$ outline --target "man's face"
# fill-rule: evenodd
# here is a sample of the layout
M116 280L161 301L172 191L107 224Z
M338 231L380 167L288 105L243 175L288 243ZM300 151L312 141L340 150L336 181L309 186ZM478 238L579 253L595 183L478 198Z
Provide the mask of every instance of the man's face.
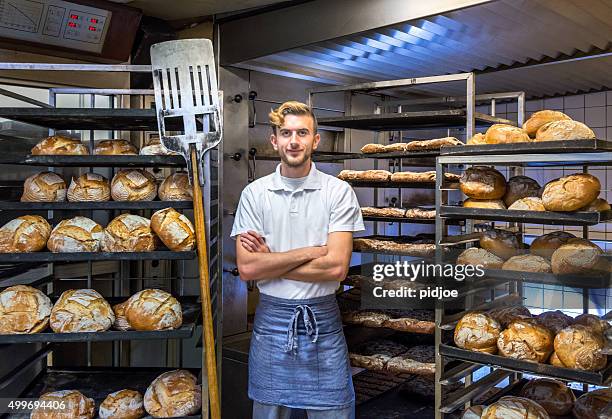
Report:
M271 142L275 150L278 151L280 157L283 162L290 167L299 167L308 162L313 152L318 146L320 139L319 134L314 134L314 121L309 115L295 115L287 114L284 119L284 124L276 130L276 134L271 136Z

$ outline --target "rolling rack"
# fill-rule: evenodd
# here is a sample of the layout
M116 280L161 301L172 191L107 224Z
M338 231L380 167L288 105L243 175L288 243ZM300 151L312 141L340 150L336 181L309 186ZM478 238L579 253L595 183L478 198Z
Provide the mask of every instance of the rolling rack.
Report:
M207 375L199 368L184 367L185 354L203 350L195 345L201 334L201 316L195 251L175 252L166 249L147 252L52 253L47 251L23 254L0 254L0 288L21 283L43 288L54 300L65 287L66 277L86 283L86 288L97 288L111 304L116 304L143 288L166 288L182 303L183 325L175 330L145 332L112 330L92 333L55 333L49 331L28 335L0 335L0 345L9 350L8 345L18 345L13 350L28 352L15 367L0 377L0 393L4 397L25 397L38 398L43 392L65 389L75 389L94 399L97 407L110 392L125 388L135 389L143 393L154 378L162 372L181 367L192 371L203 382ZM140 131L154 131L158 129L155 110L146 108L146 98L154 96L153 90L133 89L50 88L49 105L10 91L11 96L38 108L0 108L0 117L48 128L50 135L59 129L89 131L89 156L34 156L8 152L0 155L0 164L40 166L43 171L62 167L87 168L109 168L111 178L117 168L131 167L152 168L157 173L186 166L182 156L158 156L136 155L103 156L93 155L94 130L103 130L113 134L117 131L130 131L130 135ZM204 166L206 180L203 195L207 219L212 303L217 352L221 352L221 232L222 144L210 152ZM0 210L10 212L11 217L32 213L43 215L52 225L61 219L76 215L107 216L109 221L126 209L149 217L153 211L168 207L188 211L194 207L192 201L86 202L21 203L13 198L0 200ZM1 63L0 70L17 70L151 73L151 66L131 65L105 65ZM165 368L147 368L131 366L129 341L165 340ZM63 94L79 95L90 99L90 108L56 108L57 96ZM59 353L62 365L79 357L65 354L62 345L67 343L80 344L69 347L86 353L84 366L54 366L54 351ZM112 346L102 346L96 349L112 351L111 357L94 363L92 356L92 342L110 341ZM110 108L95 108L96 96L108 96ZM207 390L204 382L202 417L208 416ZM122 108L122 103L139 101L145 109ZM199 366L203 356L193 356ZM159 268L165 274L162 278L155 272ZM217 357L219 374L221 357Z
M518 99L520 109L524 109L524 92L514 92L475 96L475 75L471 73L364 83L353 85L316 88L308 90L308 105L314 106L314 94L344 92L346 106L344 116L317 118L320 126L349 129L343 132L345 144L350 144L351 128L375 132L375 143L382 143L382 132L399 131L399 141L403 140L403 130L446 129L448 133L451 128L464 128L468 139L472 136L476 126L489 126L496 123L516 124L512 121L475 111L476 102L490 102L494 110L496 100ZM388 414L392 417L409 409L427 417L433 417L433 403L411 401L399 395L398 387L415 376L394 376L365 370L353 376L357 397L357 403L363 412L370 412L381 418ZM404 167L436 167L436 159L440 154L440 150L420 150L416 151L367 154L357 153L337 154L333 156L318 156L318 161L337 161L355 159L374 159L374 169L379 169L379 161L387 160L392 172L402 171ZM466 97L400 99L414 86L448 82L466 83ZM374 207L380 206L378 188L397 188L400 206L402 206L402 189L407 188L432 189L437 187L434 183L382 183L349 181L352 187L372 188L374 192ZM382 97L381 103L376 103L375 113L367 115L352 115L352 98L356 93ZM379 222L398 223L399 237L403 237L402 224L436 224L439 219L422 219L364 216L364 221L374 222L374 238L379 232ZM378 334L364 326L356 327L352 325L345 328L349 345L362 343L365 337L374 337ZM353 287L338 297L359 306L359 296ZM407 110L423 104L441 105L450 109L421 110L417 111ZM359 274L366 263L350 267L349 274ZM374 254L374 260L390 256L390 253L368 252ZM448 221L449 225L458 225L464 222L460 217ZM362 391L367 395L360 400L359 393ZM386 333L379 328L378 338ZM389 100L388 95L401 98ZM348 278L343 284L352 285ZM391 199L391 205L398 201ZM438 173L437 179L443 179Z
M610 288L611 283L609 274L598 277L523 272L492 269L484 271L486 280L496 282L492 287L472 294L472 299L466 299L465 310L448 311L443 302L436 305L436 419L460 417L463 408L472 404L492 403L503 395L510 394L524 383L523 373L583 384L585 392L588 385L608 386L611 381L612 367L610 363L603 371L593 372L562 368L540 363L533 363L460 349L441 335L444 330L452 331L457 321L468 311L511 305L521 305L523 301L522 295L523 283L563 285L582 289L582 310L588 313L590 289ZM537 143L466 146L461 149L443 148L437 161L436 172L438 178L452 165L470 165L503 166L520 170L526 167L542 167L576 166L578 171L587 172L590 166L607 166L612 164L612 143L600 140L580 140L576 141L554 141ZM589 239L589 226L610 221L610 212L594 213L579 212L569 213L473 209L449 204L448 196L437 183L436 198L437 218L436 229L437 250L457 244L448 233L447 222L458 217L466 220L465 237L474 231L474 220L482 220L515 223L519 233L523 233L522 224L582 226L583 237ZM463 381L463 388L449 393L445 387ZM484 367L486 375L474 382L473 373ZM449 261L439 250L437 256L438 262ZM452 367L444 367L444 361L460 362ZM478 240L473 238L458 242L464 244ZM499 385L497 393L492 395L492 389Z

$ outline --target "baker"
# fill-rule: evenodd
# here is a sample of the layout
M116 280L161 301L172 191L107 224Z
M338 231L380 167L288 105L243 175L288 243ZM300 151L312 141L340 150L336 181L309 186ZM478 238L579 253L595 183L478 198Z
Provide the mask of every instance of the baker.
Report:
M242 192L231 235L236 241L237 264L242 280L256 281L261 295L256 312L249 356L249 397L254 401L253 419L290 418L292 409L306 409L309 418L334 419L354 418L354 394L347 348L335 295L340 283L346 276L351 256L353 232L364 230L360 207L354 192L347 183L318 170L310 158L320 142L316 119L311 109L302 102L289 101L270 113L269 117L273 130L269 141L282 160L274 173L252 182Z

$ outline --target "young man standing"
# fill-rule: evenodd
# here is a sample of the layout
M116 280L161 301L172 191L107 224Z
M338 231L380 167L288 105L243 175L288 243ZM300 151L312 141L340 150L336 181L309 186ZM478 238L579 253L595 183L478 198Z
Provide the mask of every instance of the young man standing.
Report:
M249 357L249 397L254 400L253 419L289 419L292 409L306 409L309 418L326 419L354 419L354 395L347 349L335 292L346 275L351 256L353 232L364 230L360 207L353 190L346 182L318 171L310 156L320 142L315 115L307 105L292 101L283 104L269 115L273 130L270 140L281 159L275 173L256 180L243 189L231 235L236 241L237 264L242 280L256 280L261 296L256 313Z

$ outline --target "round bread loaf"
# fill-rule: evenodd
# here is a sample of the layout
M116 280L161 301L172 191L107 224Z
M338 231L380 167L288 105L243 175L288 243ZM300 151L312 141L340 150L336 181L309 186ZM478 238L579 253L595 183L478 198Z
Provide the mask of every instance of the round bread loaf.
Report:
M494 318L504 329L511 323L517 320L527 319L532 318L530 311L525 307L521 305L515 305L511 306L501 307L489 310L487 314Z
M480 405L476 405L470 407L464 411L461 417L461 419L480 419L484 410L486 409L486 406Z
M550 417L543 407L536 402L522 397L506 396L496 402L490 405L485 409L481 418L485 419L550 419Z
M578 325L582 325L586 326L590 328L595 332L599 334L603 334L610 326L608 322L595 315L586 313L578 316L574 319L573 324Z
M571 118L562 112L558 111L550 110L541 110L543 111L534 112L531 116L523 125L523 130L532 138L536 138L536 133L540 127L550 122L561 120L571 120Z
M89 153L87 147L79 140L64 136L58 135L53 135L42 140L32 148L31 153L33 155L88 155Z
M184 370L177 370L164 373L157 377L150 385L147 389L144 396L144 406L147 412L153 417L158 418L185 416L194 414L200 410L201 406L201 386L198 384L195 376L189 372Z
M463 203L463 207L468 208L473 208L496 209L507 209L503 201L499 199L490 200L484 199L479 199L467 198Z
M192 188L189 182L188 174L184 173L174 173L166 178L160 185L158 193L160 200L165 201L191 201L193 192Z
M478 352L493 354L497 353L497 340L501 331L501 326L493 317L481 312L470 312L463 316L456 325L454 333L454 342L458 347Z
M596 138L594 132L586 125L580 122L572 120L560 120L556 121L550 122L540 127L536 132L535 141L550 141L571 140L592 139Z
M143 400L143 396L137 391L128 389L124 389L109 394L100 405L99 410L99 418L104 419L139 419L145 415Z
M141 148L140 153L142 155L178 155L179 153L166 149L161 142L159 137L152 137L145 146Z
M157 186L155 177L150 173L141 169L127 169L125 170L120 170L113 178L111 182L111 195L114 201L150 201L156 198L157 192Z
M528 254L513 256L504 263L502 267L503 270L510 270L528 272L552 272L552 270L550 262L544 258L536 255Z
M482 265L484 269L500 269L505 261L487 250L479 248L472 247L465 250L461 253L459 255L456 262L457 265Z
M509 324L507 329L501 332L497 342L499 354L503 356L515 359L536 362L545 362L553 351L553 342L554 336L549 330L541 326L535 321L528 319L517 320Z
M543 326L549 330L555 335L561 330L569 326L573 323L574 319L566 314L559 310L544 312L536 316L536 321Z
M155 212L151 218L151 227L154 232L169 249L175 251L191 251L195 246L195 230L190 220L184 215L172 208L167 208Z
M487 144L503 144L525 142L531 142L532 140L522 128L504 124L494 124L486 131L485 140Z
M480 245L483 249L487 250L505 260L517 255L518 255L523 246L520 242L516 234L506 230L492 229L493 230L488 230L482 233L480 239Z
M538 182L531 178L526 176L513 176L507 181L505 194L503 197L504 202L508 208L510 206L515 202L523 198L532 197L540 197L541 187Z
M24 189L21 198L21 202L60 202L66 200L66 183L60 176L52 172L41 172L27 178L24 182Z
M532 254L540 256L549 259L551 258L553 253L561 246L570 240L577 237L572 234L564 231L556 231L538 237L534 240L532 242L529 249Z
M584 207L580 208L579 211L599 212L606 211L610 210L612 208L608 202L604 199L600 198L598 198L593 201Z
M541 198L535 197L525 197L527 198L522 198L516 201L508 207L509 210L530 211L542 211L540 212L546 211Z
M60 409L48 409L41 406L33 410L29 419L90 419L95 417L95 401L85 396L77 390L61 390L45 393L39 399L40 402L44 402L45 405L57 405Z
M560 360L556 354L557 353L553 351L553 352L550 357L548 363L554 366L563 368L567 368Z
M96 222L88 218L79 216L73 218L61 221L52 231L47 244L48 249L52 252L97 252L100 248L100 244L103 234L103 228Z
M16 285L7 288L0 292L0 334L30 334L42 331L47 327L52 307L51 299L41 291L30 286L24 285Z
M540 378L528 382L520 391L519 396L536 402L545 409L548 414L552 416L560 416L570 414L574 403L576 399L574 394L570 388L562 382L557 380L545 378Z
M71 183L68 189L67 197L69 202L79 202L106 201L110 200L110 187L108 179L98 174L88 172L76 178L72 178Z
M475 133L472 138L468 139L466 143L468 145L480 145L487 144L485 134L481 133Z
M561 363L568 368L591 371L598 371L604 368L607 363L607 356L600 352L604 347L604 340L602 335L594 332L591 328L583 325L572 325L558 332L554 340L554 350Z
M612 389L608 388L602 388L584 394L575 401L573 409L573 414L576 419L608 419L603 414L604 411L612 405Z
M120 139L114 139L110 140L103 140L97 143L94 149L94 155L137 155L138 152L135 146L130 142L126 140Z
M462 192L470 198L481 199L498 199L503 197L506 191L506 182L504 177L498 170L484 166L475 166L465 170L460 179L460 188Z
M557 211L566 212L575 211L589 204L599 196L601 188L601 185L597 177L586 173L578 173L552 181L545 185L542 195L542 200L545 207L548 211Z
M117 304L113 306L113 311L115 316L115 320L113 324L113 329L120 330L124 331L132 329L129 323L125 314L125 308L127 304L127 300L122 303Z
M115 320L113 310L107 301L96 291L92 289L71 289L63 292L53 307L50 316L50 325L53 331L57 333L90 332L96 332L105 331L109 329Z
M158 289L146 289L136 293L129 298L125 304L124 310L125 316L132 329L145 331L175 329L181 326L182 322L182 311L180 303L169 293Z
M121 214L112 220L107 226L101 241L101 250L107 252L142 252L153 251L156 247L156 242L157 238L153 233L150 227L150 220L140 216L129 214Z
M10 221L0 228L0 253L9 253L36 252L45 248L48 239L51 232L51 226L44 218L37 215L24 215Z
M601 248L588 240L580 238L572 238L555 250L551 257L552 272L556 274L561 274L584 273L588 271L596 269L599 265L604 252Z

